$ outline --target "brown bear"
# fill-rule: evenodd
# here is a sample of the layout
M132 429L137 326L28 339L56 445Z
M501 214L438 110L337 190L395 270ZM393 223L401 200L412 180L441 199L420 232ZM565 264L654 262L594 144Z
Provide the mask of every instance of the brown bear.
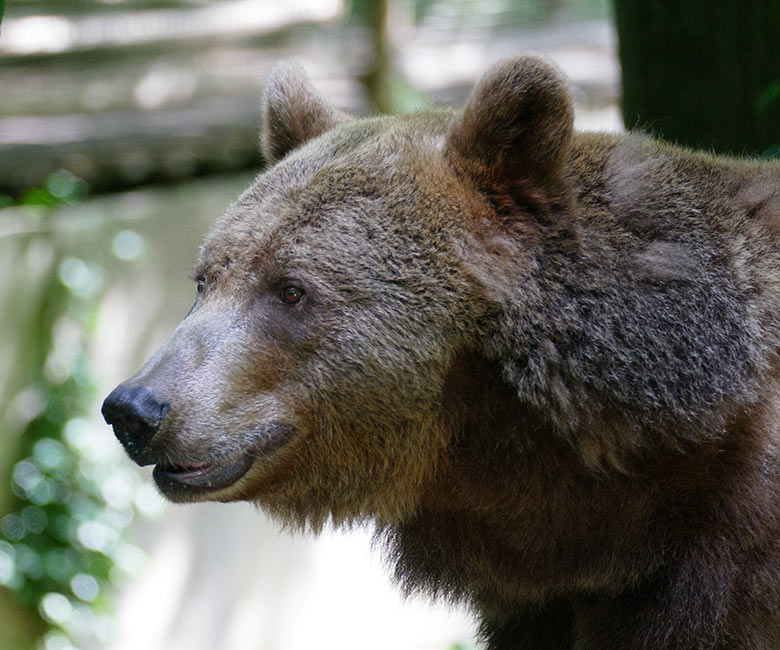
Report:
M432 110L405 116L352 119L328 106L295 65L278 65L266 83L262 107L262 149L269 166L225 213L205 241L195 273L196 304L163 348L106 399L102 412L135 462L153 465L157 486L171 501L256 501L286 524L318 530L326 523L373 521L402 589L466 603L478 614L484 646L492 650L541 649L611 650L778 649L780 641L780 163L725 159L686 151L637 135L575 134L568 85L554 66L537 57L520 57L498 64L478 83L462 113Z

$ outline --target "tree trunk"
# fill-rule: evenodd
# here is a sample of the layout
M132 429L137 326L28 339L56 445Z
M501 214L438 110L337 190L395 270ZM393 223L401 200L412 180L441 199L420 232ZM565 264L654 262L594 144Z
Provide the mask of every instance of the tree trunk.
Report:
M371 51L371 62L367 70L360 80L364 87L374 110L380 113L393 113L392 85L392 61L390 41L388 30L388 0L353 1L353 14L367 29Z
M734 154L780 154L780 0L652 0L615 0L615 4L623 85L623 119L628 128L638 128L683 145Z

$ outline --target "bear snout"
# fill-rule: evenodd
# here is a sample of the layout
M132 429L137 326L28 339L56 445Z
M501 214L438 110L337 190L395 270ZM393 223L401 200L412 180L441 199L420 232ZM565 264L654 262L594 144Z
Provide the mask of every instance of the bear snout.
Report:
M170 409L169 403L160 403L149 390L142 386L128 386L120 383L105 400L102 407L102 413L106 422L113 426L115 434L133 461L142 466L155 462L147 451L148 445L161 429Z

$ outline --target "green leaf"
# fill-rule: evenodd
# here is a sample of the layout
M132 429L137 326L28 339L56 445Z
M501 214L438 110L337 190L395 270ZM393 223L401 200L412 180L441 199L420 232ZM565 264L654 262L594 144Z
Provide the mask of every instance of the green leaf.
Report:
M761 158L769 159L773 159L777 158L780 159L780 144L776 145L773 145L761 153Z
M756 109L759 113L767 111L773 103L780 98L780 78L768 84L758 97L755 103Z
M22 205L45 205L49 206L58 204L58 200L50 194L50 192L44 188L34 188L25 191L19 199L19 203Z

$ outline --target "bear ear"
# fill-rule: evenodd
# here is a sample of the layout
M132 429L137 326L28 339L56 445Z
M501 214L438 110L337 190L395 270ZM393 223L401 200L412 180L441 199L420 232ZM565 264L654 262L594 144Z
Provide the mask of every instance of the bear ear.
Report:
M549 201L560 182L573 131L573 109L568 83L557 67L545 59L534 56L523 56L506 60L496 65L485 74L474 89L463 112L450 126L444 151L457 170L473 178L480 190L493 195L504 203L525 205Z
M305 73L299 65L289 62L283 62L275 65L268 74L263 91L261 103L261 153L269 165L279 161L291 151L328 130L337 124L347 119L346 115L333 108L313 87Z

